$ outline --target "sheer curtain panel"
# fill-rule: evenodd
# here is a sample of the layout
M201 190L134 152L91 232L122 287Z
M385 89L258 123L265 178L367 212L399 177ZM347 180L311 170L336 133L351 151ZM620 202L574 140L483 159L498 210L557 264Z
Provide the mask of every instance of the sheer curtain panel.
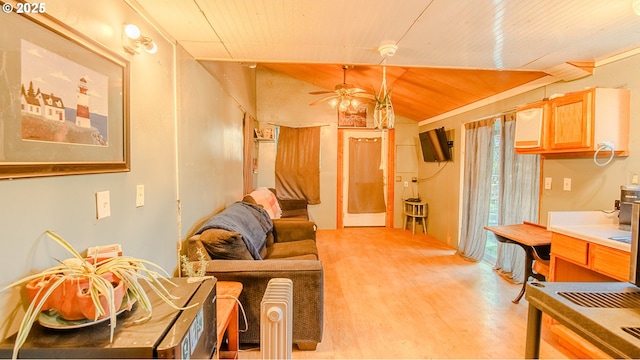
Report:
M463 190L463 216L461 224L461 235L458 252L464 258L474 261L480 261L484 255L486 240L486 232L483 227L488 223L491 185L491 177L493 148L492 144L494 132L494 118L465 124L465 156Z
M516 154L514 146L515 124L515 114L509 114L504 117L503 128L502 157L499 223L500 225L519 224L525 221L538 222L538 205L540 186L540 155ZM513 244L498 243L498 251L495 268L502 276L516 283L523 283L524 279L524 268L525 254L522 248Z

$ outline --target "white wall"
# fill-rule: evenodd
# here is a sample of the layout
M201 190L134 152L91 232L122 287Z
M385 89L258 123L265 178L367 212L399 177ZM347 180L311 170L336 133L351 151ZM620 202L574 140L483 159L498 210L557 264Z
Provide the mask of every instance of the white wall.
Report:
M247 93L247 89L255 89L255 70L232 63L208 63L204 67L179 48L178 57L178 129L179 189L181 204L182 238L184 239L198 230L200 224L210 216L243 197L243 119L244 111L255 113L255 92ZM229 79L226 88L218 82L217 78ZM210 73L218 74L215 79Z
M91 246L121 242L125 254L155 262L171 273L177 265L176 243L187 236L194 223L231 202L242 198L242 115L245 110L255 114L255 85L253 73L239 65L228 64L214 71L222 78L231 74L238 80L233 86L220 82L181 49L165 38L123 1L84 1L58 0L47 3L47 14L74 28L130 61L130 127L131 171L122 173L0 180L0 226L2 230L0 258L0 286L4 286L34 270L39 270L55 264L53 258L64 259L68 255L42 234L47 229L55 231L81 251ZM143 33L157 41L158 51L154 56L144 53L134 56L124 53L121 41L122 23L136 23ZM96 221L95 191L110 190L112 216ZM0 293L0 325L18 302L17 292ZM138 208L134 205L137 184L145 185L145 206Z

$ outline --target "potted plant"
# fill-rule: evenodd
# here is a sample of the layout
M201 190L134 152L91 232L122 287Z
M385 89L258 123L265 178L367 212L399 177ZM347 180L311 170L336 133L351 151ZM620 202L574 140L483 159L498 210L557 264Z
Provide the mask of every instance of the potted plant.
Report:
M63 247L71 254L72 258L61 261L59 265L44 270L38 273L27 276L3 288L0 292L18 286L24 286L28 305L18 329L13 351L13 359L17 358L18 351L25 342L34 322L44 310L53 311L64 320L76 320L85 318L93 321L110 318L110 341L113 341L117 312L122 309L130 310L136 301L147 313L147 319L152 313L152 306L145 291L141 285L140 280L144 281L160 298L176 309L183 310L170 300L174 298L160 280L164 280L169 284L177 286L167 279L168 273L159 266L148 261L126 256L116 256L102 257L97 253L91 257L84 257L66 241L54 232L46 231L47 235Z
M381 129L389 128L390 129L394 127L395 117L393 107L391 101L391 88L387 91L385 86L377 93L374 92L375 101L374 112L374 123L376 128Z

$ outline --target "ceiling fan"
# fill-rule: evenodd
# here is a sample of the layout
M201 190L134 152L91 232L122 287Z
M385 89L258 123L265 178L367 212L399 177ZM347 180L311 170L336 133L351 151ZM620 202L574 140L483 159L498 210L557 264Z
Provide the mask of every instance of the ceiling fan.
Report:
M346 72L348 68L347 64L342 66L343 72L343 83L336 85L334 91L318 91L310 92L309 94L314 95L331 94L331 95L321 98L309 104L312 106L326 101L333 108L338 107L340 111L345 111L349 109L354 110L364 103L375 99L374 95L367 93L366 90L359 88L354 85L346 83Z

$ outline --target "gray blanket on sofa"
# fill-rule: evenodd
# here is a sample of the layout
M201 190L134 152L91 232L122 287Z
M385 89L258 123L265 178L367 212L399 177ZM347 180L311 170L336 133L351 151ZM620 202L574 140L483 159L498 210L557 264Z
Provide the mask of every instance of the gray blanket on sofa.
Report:
M244 202L236 202L231 205L221 212L208 219L195 234L200 234L208 229L221 229L240 233L244 242L253 258L257 260L261 260L260 251L265 244L267 233L273 229L273 224L266 210L256 205Z

